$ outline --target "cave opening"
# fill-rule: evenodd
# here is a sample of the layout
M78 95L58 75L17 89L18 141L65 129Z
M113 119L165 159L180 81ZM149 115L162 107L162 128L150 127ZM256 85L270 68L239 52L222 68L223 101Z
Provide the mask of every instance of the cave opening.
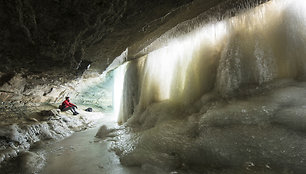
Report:
M114 80L114 73L115 72L111 71L106 74L102 74L90 80L86 81L81 81L79 86L83 86L78 89L76 95L75 93L74 101L76 104L91 108L93 108L93 110L100 111L105 113L109 113L113 112L114 98L115 90L114 92L115 87Z

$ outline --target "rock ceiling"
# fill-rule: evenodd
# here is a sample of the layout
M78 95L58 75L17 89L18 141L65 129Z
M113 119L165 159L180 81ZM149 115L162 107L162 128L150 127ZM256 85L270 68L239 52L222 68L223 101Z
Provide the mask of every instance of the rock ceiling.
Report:
M223 0L122 0L45 0L41 1L29 0L4 0L0 2L0 69L1 73L17 72L21 71L33 73L49 72L82 71L91 63L95 69L102 71L112 62L112 60L129 46L129 56L134 56L138 52L157 38L162 34L176 25L182 22L195 17L217 5L226 1L227 5L225 8L232 8L237 1Z

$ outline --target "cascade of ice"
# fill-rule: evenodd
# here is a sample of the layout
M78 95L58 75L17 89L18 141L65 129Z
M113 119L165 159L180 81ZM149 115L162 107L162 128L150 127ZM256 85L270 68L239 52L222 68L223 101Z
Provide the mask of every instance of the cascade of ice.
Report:
M148 54L137 60L131 61L126 68L122 96L123 100L120 115L134 131L121 135L116 142L115 149L122 163L126 165L140 165L144 168L155 169L152 165L167 170L186 170L193 169L201 173L212 168L217 173L247 173L251 170L257 170L261 173L299 173L305 173L306 169L305 107L306 89L305 77L306 73L306 0L272 0L253 9L249 9L237 16L205 24L185 35L171 40L163 47Z
M138 73L132 76L138 76L138 89L137 108L142 111L148 106L153 103L166 100L170 100L184 105L189 104L200 98L203 94L213 91L218 95L224 97L229 97L238 95L236 91L242 87L250 85L260 85L273 79L286 78L303 78L306 71L306 61L305 57L306 53L306 15L304 11L306 2L302 0L274 0L244 12L237 16L226 19L205 24L185 35L171 40L164 47L154 51L139 59L131 62L137 70ZM133 98L133 96L124 95L124 96ZM119 79L123 81L123 75ZM121 95L119 92L114 95Z
M122 110L122 102L123 90L124 80L126 69L128 63L125 63L114 70L114 81L113 98L113 108L115 117L113 117L119 121L120 117L120 110Z

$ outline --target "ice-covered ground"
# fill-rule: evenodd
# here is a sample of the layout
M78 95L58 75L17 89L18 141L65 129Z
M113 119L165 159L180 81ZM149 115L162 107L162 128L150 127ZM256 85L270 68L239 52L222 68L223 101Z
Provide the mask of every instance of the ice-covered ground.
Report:
M99 129L98 125L97 127L84 131L73 134L72 136L64 140L50 146L45 147L47 155L47 164L41 173L48 174L60 173L71 174L81 173L96 174L106 173L117 174L140 174L142 173L140 168L129 168L125 167L120 164L119 159L113 151L109 151L109 147L112 141L112 138L103 139L94 137ZM99 125L107 126L108 129L118 129L116 122L113 118L113 114L103 114L103 118L99 120Z
M53 139L50 141L43 139L32 144L31 148L27 150L21 150L20 153L10 160L2 163L0 169L0 173L13 174L26 174L39 173L46 174L63 173L67 174L84 173L96 174L101 173L124 174L143 174L145 171L138 167L127 167L120 164L119 157L112 151L110 151L110 147L115 138L118 134L119 130L123 130L123 128L117 125L115 117L111 114L96 112L89 113L80 111L88 120L95 122L95 126L79 132L76 132L67 138L63 139Z
M0 132L0 157L1 171L10 171L11 169L10 165L17 165L22 172L20 173L31 173L39 171L45 165L45 158L43 154L34 152L33 153L32 148L44 141L49 141L51 142L61 140L71 135L76 132L92 127L101 116L100 114L90 113L80 110L79 109L80 114L74 117L70 111L62 112L54 108L55 106L48 105L46 106L41 106L29 109L17 108L15 110L26 112L26 115L21 112L12 113L10 109L6 114L15 119L8 119L6 120L1 117Z
M128 166L141 166L150 170L163 171L176 171L180 173L282 173L306 173L306 165L306 83L289 80L278 80L259 87L240 90L241 95L235 98L225 100L217 98L210 94L205 95L193 105L186 107L167 101L153 104L144 111L140 117L131 118L127 123L131 128L122 132L112 147L120 157L121 162Z

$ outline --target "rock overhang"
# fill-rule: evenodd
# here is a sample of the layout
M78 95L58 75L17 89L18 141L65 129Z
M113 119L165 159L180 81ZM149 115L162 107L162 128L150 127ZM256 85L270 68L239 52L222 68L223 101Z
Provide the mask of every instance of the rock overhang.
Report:
M91 64L91 68L100 72L104 71L111 62L127 48L129 48L129 59L133 59L139 57L139 52L167 31L184 21L191 19L206 11L212 16L221 14L234 8L239 8L245 5L245 1L219 0L215 1L207 0L171 0L163 1L117 0L107 1L101 0L81 1L59 0L34 1L32 0L16 0L12 1L2 1L0 4L1 12L0 19L1 27L0 34L1 42L0 47L1 71L5 73L12 72L22 72L38 74L43 73L57 73L63 76L67 73L79 75ZM210 10L222 3L226 4L217 10ZM251 3L258 4L264 1L253 0L247 3Z

